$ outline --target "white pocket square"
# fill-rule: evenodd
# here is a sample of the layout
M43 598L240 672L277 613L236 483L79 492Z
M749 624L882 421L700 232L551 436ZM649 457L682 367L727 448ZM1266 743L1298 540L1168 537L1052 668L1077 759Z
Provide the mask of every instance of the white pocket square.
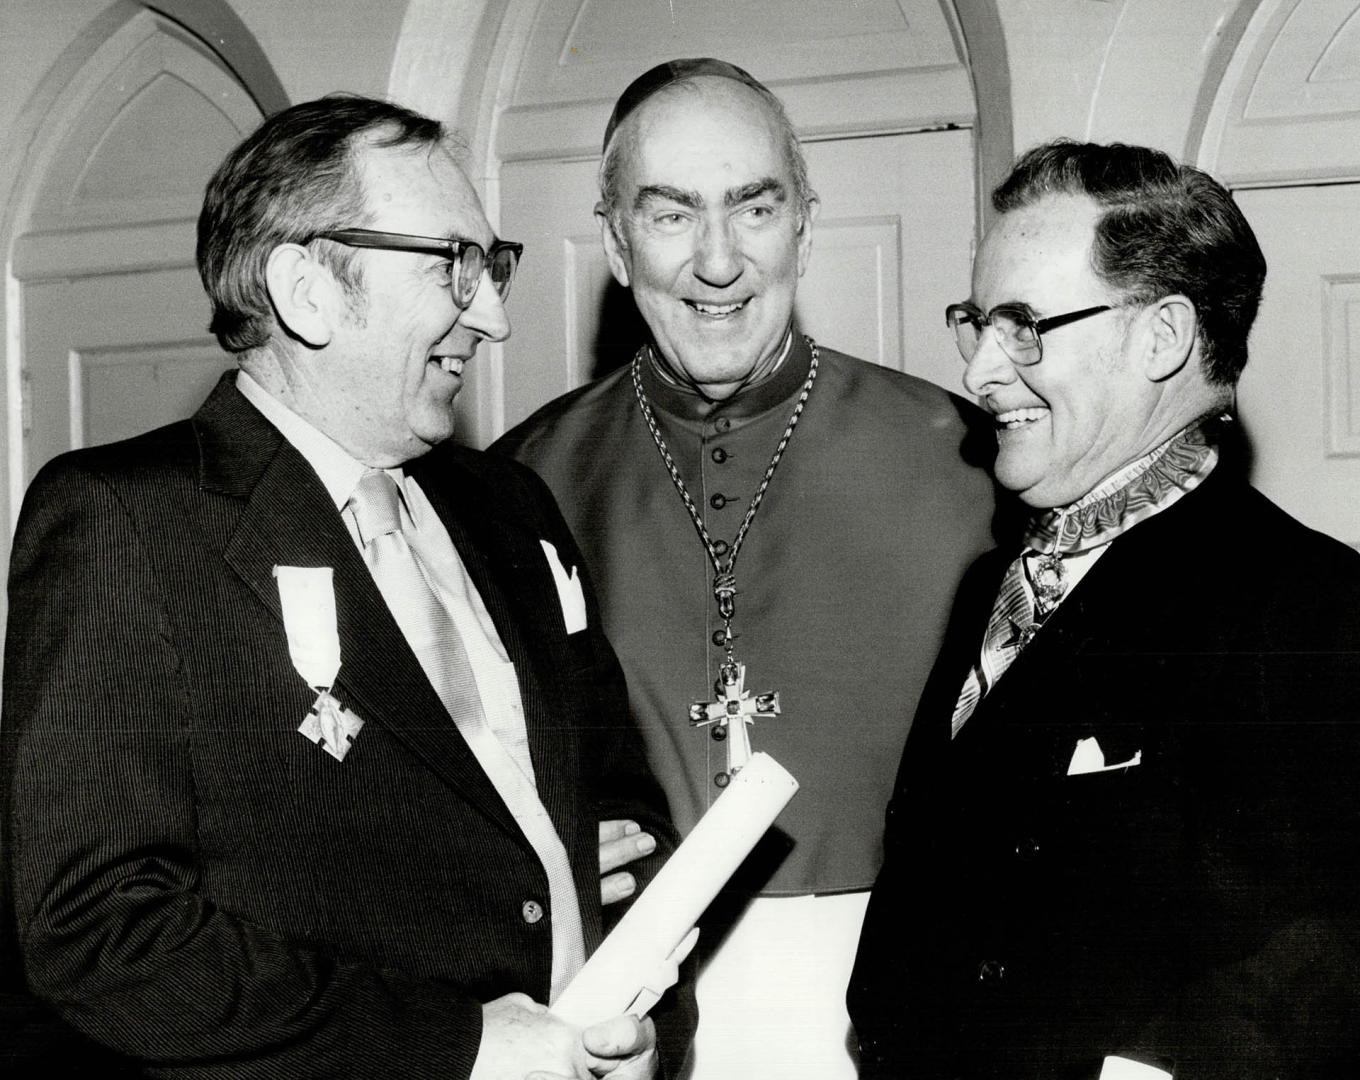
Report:
M569 636L587 628L587 618L584 596L577 568L574 565L569 573L563 564L554 545L546 540L540 540L541 544L550 568L557 590L566 629Z
M1132 757L1125 761L1106 765L1104 754L1095 737L1089 737L1078 740L1066 772L1068 776L1130 768L1141 764L1141 750L1137 751Z

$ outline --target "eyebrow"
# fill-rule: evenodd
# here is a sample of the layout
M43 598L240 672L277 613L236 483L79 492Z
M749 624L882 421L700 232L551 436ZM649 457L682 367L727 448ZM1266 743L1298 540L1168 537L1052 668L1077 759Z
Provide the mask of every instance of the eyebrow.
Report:
M634 209L640 210L651 202L661 201L670 202L691 209L701 209L705 201L697 191L681 189L662 184L640 186L634 201ZM767 194L782 204L787 198L787 186L774 177L763 177L737 188L728 189L723 196L724 207L731 209Z

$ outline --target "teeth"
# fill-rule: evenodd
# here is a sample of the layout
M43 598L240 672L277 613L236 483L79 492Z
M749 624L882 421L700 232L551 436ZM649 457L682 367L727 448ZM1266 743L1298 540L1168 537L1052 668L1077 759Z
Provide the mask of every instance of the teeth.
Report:
M709 315L724 315L729 314L743 307L746 302L741 302L723 305L713 304L707 304L699 302L691 302L692 306L701 313Z
M447 373L455 373L462 374L463 362L459 357L446 356L440 358L440 365L442 370Z
M1048 413L1047 409L1035 407L1030 407L998 413L995 418L997 423L1004 426L1016 425L1034 421L1040 419Z

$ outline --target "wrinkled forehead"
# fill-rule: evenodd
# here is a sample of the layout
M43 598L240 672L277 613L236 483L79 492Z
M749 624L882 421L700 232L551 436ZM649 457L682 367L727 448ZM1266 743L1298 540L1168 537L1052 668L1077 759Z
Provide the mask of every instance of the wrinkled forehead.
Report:
M731 181L739 172L743 181L755 175L770 176L792 185L792 169L786 153L781 128L771 106L759 92L733 80L710 76L701 76L673 83L656 92L628 116L615 135L622 177L635 183L678 183L683 178L705 177L716 183Z

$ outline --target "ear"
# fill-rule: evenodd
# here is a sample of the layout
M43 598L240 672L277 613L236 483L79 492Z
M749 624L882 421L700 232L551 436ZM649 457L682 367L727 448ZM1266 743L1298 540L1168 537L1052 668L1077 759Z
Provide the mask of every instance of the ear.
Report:
M812 227L820 211L820 199L814 191L809 197L803 209L803 217L799 227L798 246L798 271L800 278L805 271L810 255L812 240Z
M1144 374L1151 382L1163 382L1180 372L1198 351L1198 317L1193 302L1184 295L1174 294L1161 298L1147 309L1149 340L1143 361Z
M331 341L340 286L328 269L321 265L305 247L295 244L284 244L273 249L267 259L265 273L266 285L278 320L290 334L313 348L322 348Z
M614 221L602 201L595 206L595 215L600 223L602 243L612 274L621 286L628 288L630 284L630 270L631 256L626 244L620 237L614 226Z

